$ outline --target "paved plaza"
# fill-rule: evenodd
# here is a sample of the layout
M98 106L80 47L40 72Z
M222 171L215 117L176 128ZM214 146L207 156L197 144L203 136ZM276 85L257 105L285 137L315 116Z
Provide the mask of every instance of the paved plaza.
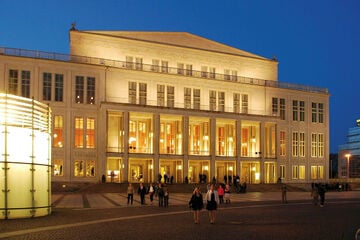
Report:
M170 195L170 206L166 208L157 207L157 198L152 205L147 198L147 205L140 205L138 196L135 196L135 203L131 206L127 206L125 194L117 193L57 193L52 195L53 211L50 216L28 219L18 219L0 220L0 239L162 239L166 238L175 239L284 239L354 239L354 234L360 226L360 191L351 191L347 192L327 192L326 201L324 208L311 204L310 192L287 192L288 204L281 204L281 192L251 192L244 194L231 194L231 204L224 204L217 210L217 219L215 224L209 224L207 210L201 210L200 224L193 224L192 214L187 205L191 194L185 193L175 193Z

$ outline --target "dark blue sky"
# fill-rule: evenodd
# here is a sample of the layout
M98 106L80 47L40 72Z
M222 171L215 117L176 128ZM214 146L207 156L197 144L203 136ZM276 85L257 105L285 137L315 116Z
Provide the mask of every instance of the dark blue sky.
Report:
M340 144L345 144L348 128L355 126L356 119L360 117L360 110L356 103L360 86L360 60L360 1L356 0L202 0L94 0L85 1L67 0L29 1L25 0L0 0L1 11L0 18L0 46L64 53L69 53L68 31L74 21L79 30L121 30L144 31L185 31L269 58L276 56L279 61L279 81L328 88L331 95L330 100L330 152L336 153Z

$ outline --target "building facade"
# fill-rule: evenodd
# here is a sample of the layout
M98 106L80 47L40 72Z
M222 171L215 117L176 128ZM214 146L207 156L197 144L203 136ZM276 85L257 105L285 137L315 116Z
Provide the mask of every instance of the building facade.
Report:
M108 181L121 182L143 182L163 181L165 176L177 183L215 180L222 182L226 179L238 177L244 183L275 183L280 177L283 182L302 183L328 180L329 164L329 94L327 89L287 83L278 81L278 62L274 59L269 59L191 34L182 32L134 32L112 31L80 31L72 28L69 32L70 40L70 55L4 48L0 48L0 91L35 99L50 105L53 114L52 141L53 181L68 181L97 182L104 178Z
M360 119L357 119L355 127L349 128L347 138L347 143L339 146L338 157L338 172L339 178L360 178Z

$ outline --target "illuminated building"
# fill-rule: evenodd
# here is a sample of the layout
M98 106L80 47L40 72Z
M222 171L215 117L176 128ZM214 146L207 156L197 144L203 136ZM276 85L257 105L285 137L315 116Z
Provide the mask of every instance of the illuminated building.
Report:
M284 182L305 183L312 181L328 179L329 139L329 94L327 89L288 83L278 81L278 63L276 59L269 59L188 33L177 32L79 31L73 28L70 33L70 55L2 48L0 71L1 75L0 91L29 96L51 105L53 113L53 141L52 145L53 181L79 181L98 182L104 174L107 181L122 182L157 181L159 175L173 177L174 182L198 182L201 175L208 182L214 178L222 182L225 176L239 176L240 180L250 183L276 183L279 176Z
M347 143L339 146L338 157L338 168L339 178L360 178L360 119L357 119L355 127L349 128L347 138Z

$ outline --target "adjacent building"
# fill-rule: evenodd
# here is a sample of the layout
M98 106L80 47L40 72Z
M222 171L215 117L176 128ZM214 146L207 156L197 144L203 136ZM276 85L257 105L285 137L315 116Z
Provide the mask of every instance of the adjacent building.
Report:
M355 127L349 128L347 138L347 143L339 146L338 157L338 170L339 178L360 178L360 119L357 119Z
M327 89L283 82L278 81L278 61L254 54L185 32L80 31L73 28L69 31L70 41L70 54L60 54L18 49L0 48L0 92L23 96L49 104L52 110L52 181L98 182L102 180L118 182L142 182L164 181L164 175L176 183L218 180L222 182L226 179L238 177L241 181L249 183L276 183L279 178L288 183L304 183L327 180L329 171L329 94Z

